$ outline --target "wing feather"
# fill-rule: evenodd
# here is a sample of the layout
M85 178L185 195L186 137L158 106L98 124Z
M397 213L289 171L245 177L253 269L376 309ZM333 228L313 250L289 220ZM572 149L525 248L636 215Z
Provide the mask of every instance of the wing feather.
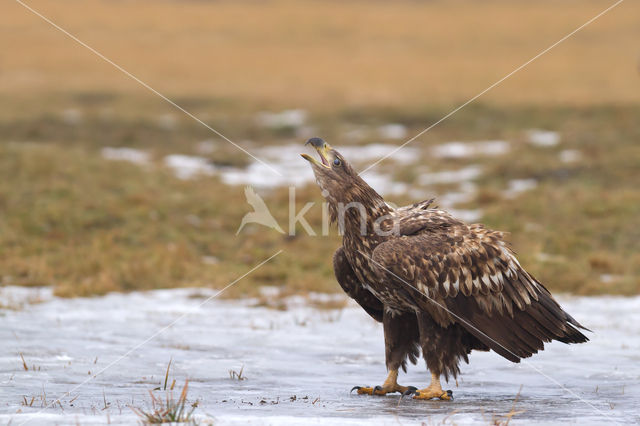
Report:
M336 279L347 295L353 299L373 318L379 322L383 322L384 304L364 287L355 274L344 253L344 249L341 247L335 251L333 258L334 272Z
M405 219L404 227L410 234L379 244L373 252L372 265L378 274L383 274L390 285L404 288L420 309L429 312L435 320L445 327L453 323L459 323L484 344L506 358L516 362L542 349L544 343L555 339L567 343L583 342L588 340L578 329L583 327L561 308L544 286L523 269L499 232L489 230L480 225L466 225L439 211L428 210Z

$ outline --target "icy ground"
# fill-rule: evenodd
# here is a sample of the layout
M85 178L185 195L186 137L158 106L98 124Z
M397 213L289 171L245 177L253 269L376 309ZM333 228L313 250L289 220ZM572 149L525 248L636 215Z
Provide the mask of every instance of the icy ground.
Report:
M139 420L129 406L148 408L150 400L148 391L161 385L169 359L173 359L169 382L176 378L176 394L189 378L189 403L199 401L195 414L201 422L264 424L438 424L442 422L488 424L512 410L516 412L513 423L636 423L640 422L640 298L561 298L561 303L582 323L594 330L588 344L568 346L554 341L545 351L520 364L513 364L492 353L472 353L470 365L463 365L462 377L446 386L454 391L454 402L399 400L399 396L373 397L348 394L352 386L381 384L385 376L382 329L353 304L342 310L317 310L295 299L286 311L251 306L252 301L222 301L215 299L201 305L212 292L194 288L109 295L105 297L68 299L53 298L47 289L0 287L0 424L131 424ZM423 363L401 375L401 383L424 387L428 381ZM44 396L48 405L71 390L71 395L61 399L61 404L42 409ZM242 366L246 380L230 379L230 369L239 372ZM522 385L518 401L512 405ZM21 353L28 369L24 369Z

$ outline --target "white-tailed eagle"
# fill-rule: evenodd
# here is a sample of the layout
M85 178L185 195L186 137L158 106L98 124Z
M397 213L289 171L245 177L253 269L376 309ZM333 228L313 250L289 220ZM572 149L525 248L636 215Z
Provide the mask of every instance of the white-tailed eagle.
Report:
M472 350L493 351L515 363L543 349L545 342L556 340L566 343L582 343L589 339L578 329L586 329L561 308L546 288L521 266L501 233L486 228L480 224L466 224L444 211L430 207L431 200L394 209L356 173L343 156L320 138L312 138L306 143L313 146L320 155L320 162L306 154L302 154L311 164L334 221L338 221L343 233L343 245L335 252L333 260L335 275L342 288L372 317L383 324L388 377L380 387L355 387L360 394L381 395L398 392L420 399L451 399L451 391L443 391L439 377L457 378L460 360L468 361L468 355ZM423 390L397 384L399 367L406 371L407 359L416 364L421 350L431 376L431 384Z

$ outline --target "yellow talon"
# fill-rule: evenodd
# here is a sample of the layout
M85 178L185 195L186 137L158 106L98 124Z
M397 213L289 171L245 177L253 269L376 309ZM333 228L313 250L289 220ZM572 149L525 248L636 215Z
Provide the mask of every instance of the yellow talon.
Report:
M425 388L427 389L422 389L415 392L413 399L427 400L437 398L435 399L448 400L453 400L451 391L444 391L441 389L433 389Z
M432 380L430 385L426 388L415 391L413 395L413 399L425 400L434 399L434 398L442 400L451 400L453 399L451 390L444 391L441 386L439 375L432 373Z
M382 388L378 387L360 387L357 389L357 393L363 395L361 394L374 395L384 395L388 392L385 392Z
M398 370L391 370L387 378L382 386L369 387L365 387L355 386L352 390L357 390L357 393L361 395L378 395L382 396L391 393L399 392L399 393L403 394L408 391L413 391L417 388L413 387L400 386L397 382Z

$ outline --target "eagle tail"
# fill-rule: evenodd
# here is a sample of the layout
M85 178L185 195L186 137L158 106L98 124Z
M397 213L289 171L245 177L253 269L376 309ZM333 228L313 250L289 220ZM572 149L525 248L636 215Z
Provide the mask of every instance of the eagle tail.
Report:
M514 309L512 315L506 312L489 316L480 311L479 307L473 299L465 298L464 302L459 303L460 313L471 321L463 321L462 324L468 331L489 348L510 361L518 363L522 358L527 358L544 349L544 344L556 340L567 344L574 343L582 343L589 340L579 329L588 330L564 311L548 292L542 290L538 295L538 301L532 301L524 310Z

